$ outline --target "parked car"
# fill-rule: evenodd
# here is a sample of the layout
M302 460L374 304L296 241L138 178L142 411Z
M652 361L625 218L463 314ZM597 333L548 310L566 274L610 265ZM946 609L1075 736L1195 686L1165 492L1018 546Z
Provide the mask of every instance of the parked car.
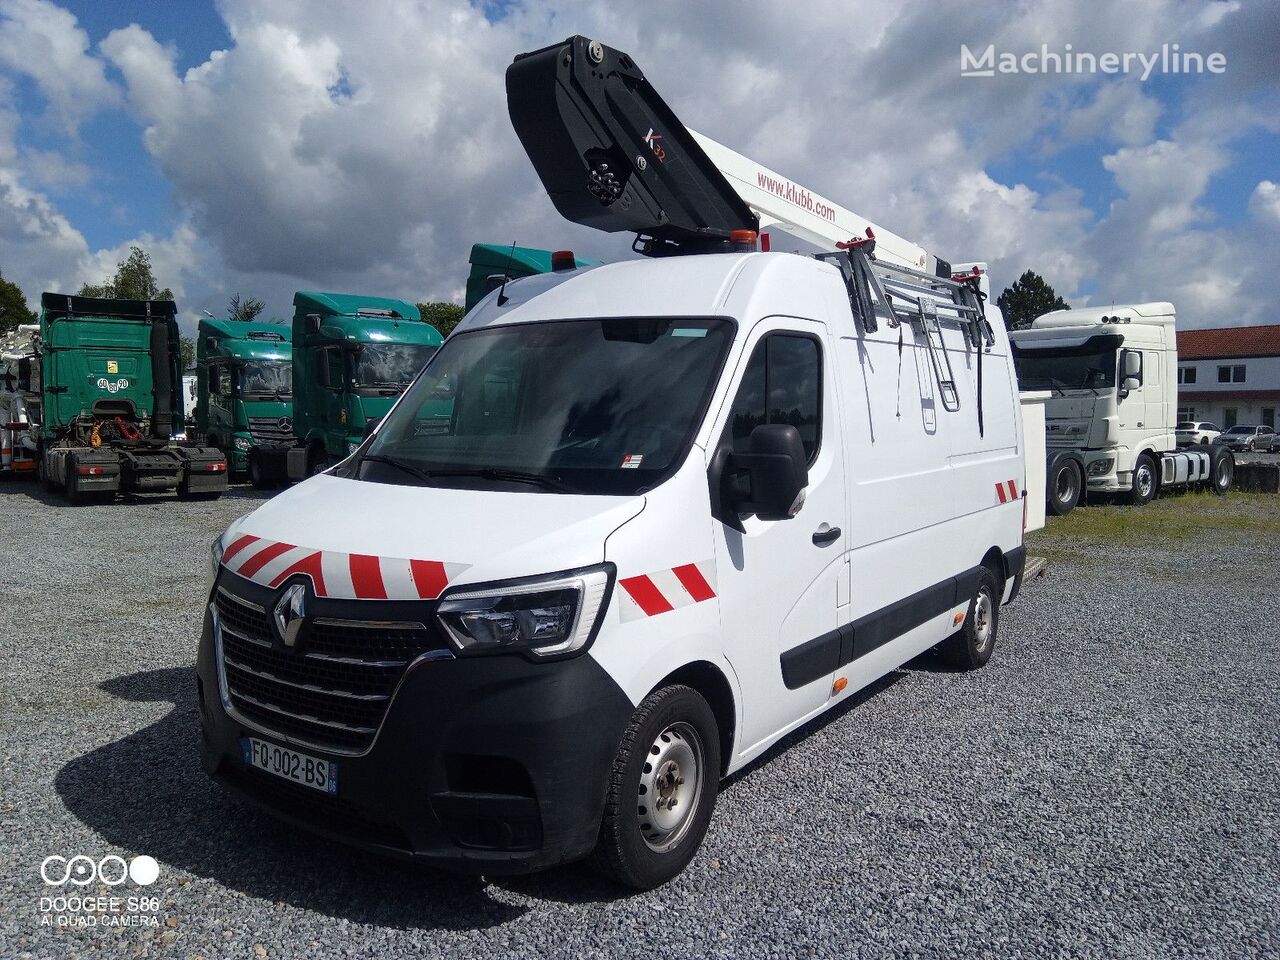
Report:
M1196 444L1210 444L1221 434L1220 428L1214 423L1202 421L1186 421L1175 424L1175 434L1177 446L1184 446Z
M1261 425L1235 425L1215 439L1214 443L1221 443L1233 451L1246 452L1271 451L1275 447L1276 433L1272 427Z

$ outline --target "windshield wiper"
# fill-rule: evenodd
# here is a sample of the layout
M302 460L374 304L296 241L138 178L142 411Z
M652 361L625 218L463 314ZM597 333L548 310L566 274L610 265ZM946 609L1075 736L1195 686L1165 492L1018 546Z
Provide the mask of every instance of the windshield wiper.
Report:
M366 454L360 457L360 465L367 462L380 463L397 468L428 483L437 478L468 477L479 477L487 480L517 482L540 486L558 492L571 493L576 491L558 480L536 474L494 468L422 469L400 459L376 454Z
M360 457L359 464L362 465L367 462L380 463L397 468L429 484L434 474L421 469L399 459L376 454L365 454Z
M494 468L460 468L422 471L429 477L478 477L491 480L516 482L539 486L559 492L571 493L577 491L558 480L537 474Z

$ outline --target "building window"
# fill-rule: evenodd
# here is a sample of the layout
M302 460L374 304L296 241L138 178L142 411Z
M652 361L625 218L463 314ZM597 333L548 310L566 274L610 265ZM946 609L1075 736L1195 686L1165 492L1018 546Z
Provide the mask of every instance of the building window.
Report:
M1223 418L1224 430L1228 430L1237 424L1238 414L1237 408L1224 408L1223 413Z
M1217 367L1217 375L1218 383L1244 383L1246 380L1245 365L1222 365Z
M1197 381L1197 369L1194 367L1179 367L1178 372L1178 384L1195 384Z
M1263 407L1261 410L1261 423L1266 426L1270 427L1274 429L1276 425L1275 420L1275 407Z
M1194 407L1179 407L1177 411L1177 420L1180 422L1188 422L1196 420L1196 412Z

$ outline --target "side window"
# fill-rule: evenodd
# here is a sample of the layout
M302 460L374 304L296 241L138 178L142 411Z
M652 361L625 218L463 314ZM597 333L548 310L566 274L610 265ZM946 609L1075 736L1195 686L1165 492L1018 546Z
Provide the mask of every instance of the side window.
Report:
M345 355L343 350L336 348L326 348L317 359L317 368L322 362L327 367L328 377L328 388L339 393L344 389L346 382Z
M734 401L726 431L734 452L746 452L750 436L755 427L768 423L787 423L798 428L810 465L816 457L821 437L821 397L822 383L820 347L814 339L798 335L777 333L766 336L755 348Z
M213 396L222 396L227 392L226 375L225 368L220 364L210 364L208 368L208 373L209 393Z

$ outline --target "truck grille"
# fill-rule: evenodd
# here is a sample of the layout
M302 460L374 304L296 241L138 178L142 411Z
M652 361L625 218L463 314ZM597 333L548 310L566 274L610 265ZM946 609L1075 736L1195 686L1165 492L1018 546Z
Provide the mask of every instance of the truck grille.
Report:
M257 443L289 443L294 439L292 417L249 417L248 424L250 435Z
M386 713L393 692L411 661L428 652L448 650L422 623L326 619L308 619L294 650L277 641L266 605L247 600L220 585L214 602L221 626L221 665L230 704L242 719L263 730L330 751L359 754L369 748Z

